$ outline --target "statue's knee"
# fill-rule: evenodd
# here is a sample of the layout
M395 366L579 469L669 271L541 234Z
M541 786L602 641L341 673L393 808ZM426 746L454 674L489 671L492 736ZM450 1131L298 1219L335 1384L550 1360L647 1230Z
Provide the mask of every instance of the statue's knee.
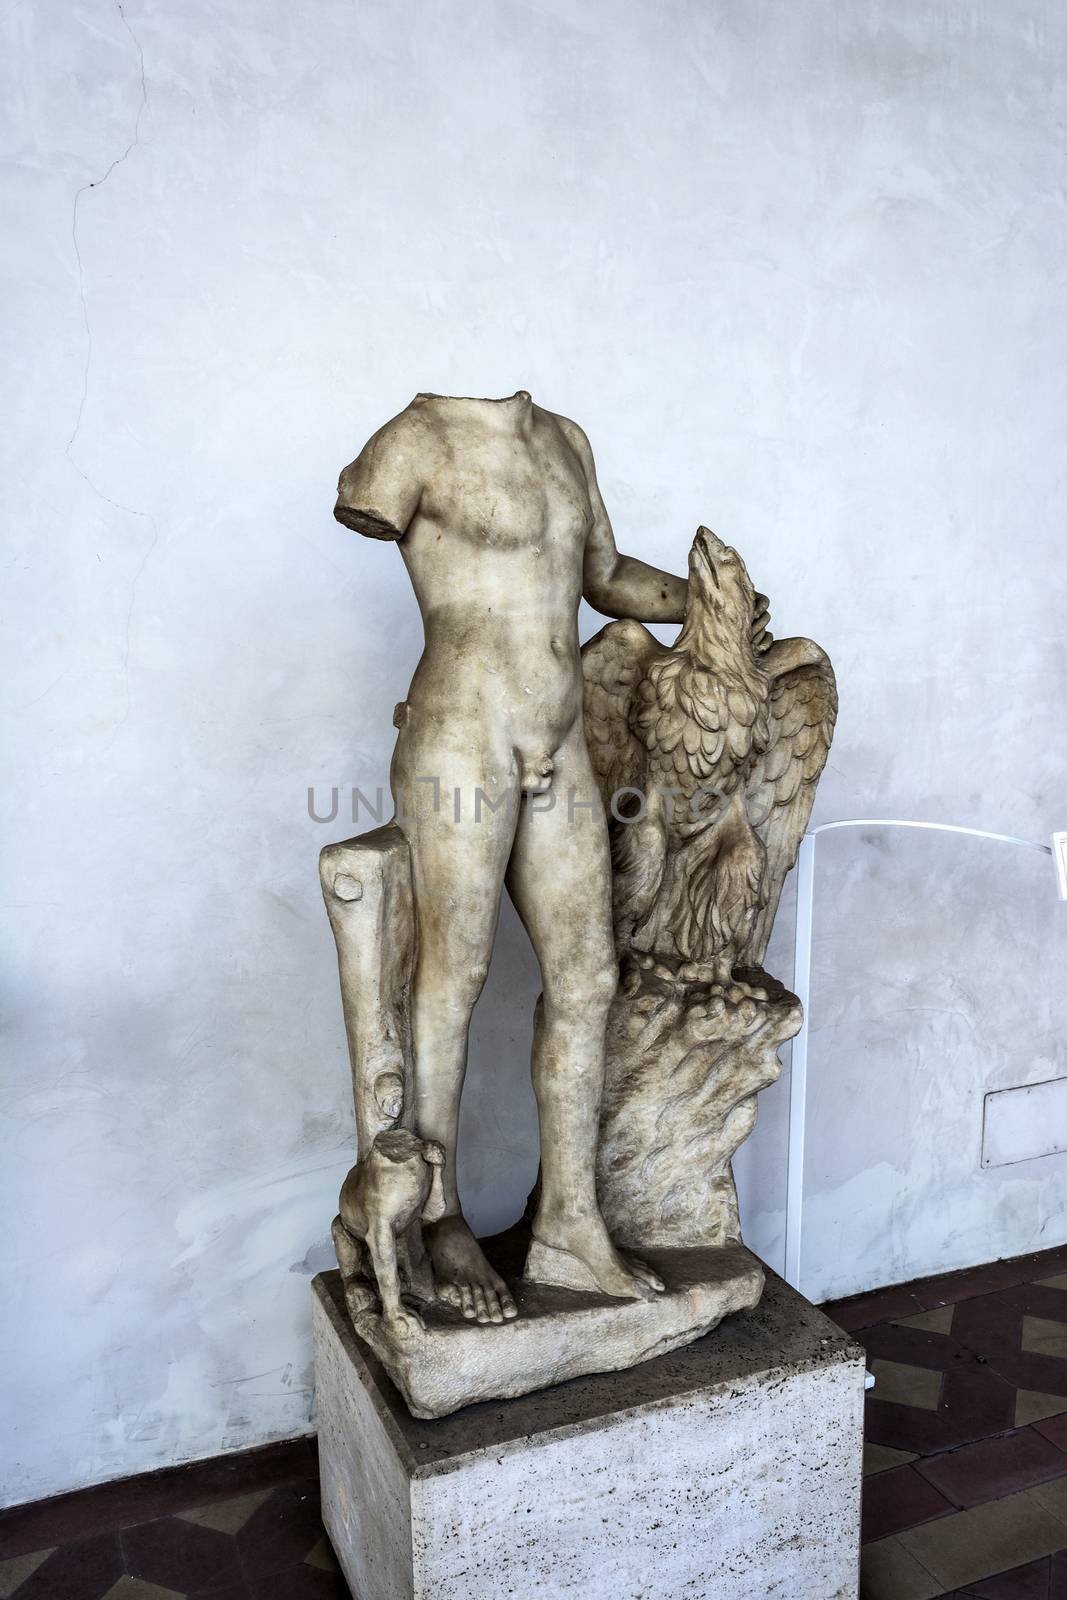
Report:
M473 960L460 958L456 960L446 975L447 998L454 1009L463 1012L472 1009L484 989L488 974L488 960Z
M566 970L544 975L544 1002L553 1009L570 1012L579 1011L606 1012L614 998L618 985L618 967L613 955L610 959L574 966Z
M612 954L611 958L598 965L590 976L589 983L590 1003L605 1010L611 1005L617 991L619 979L619 972L617 962Z

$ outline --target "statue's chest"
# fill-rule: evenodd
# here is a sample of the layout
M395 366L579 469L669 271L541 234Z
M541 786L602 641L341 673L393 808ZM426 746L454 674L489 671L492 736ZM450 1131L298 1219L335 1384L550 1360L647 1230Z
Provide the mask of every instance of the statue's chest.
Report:
M545 552L583 549L592 517L587 487L572 453L540 442L506 438L501 439L457 441L425 490L421 510L442 527L481 546L502 549L537 547Z

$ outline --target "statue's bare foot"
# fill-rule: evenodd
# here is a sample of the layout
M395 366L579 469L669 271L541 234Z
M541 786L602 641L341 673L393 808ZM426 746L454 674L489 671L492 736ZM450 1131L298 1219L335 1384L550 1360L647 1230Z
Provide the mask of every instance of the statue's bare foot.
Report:
M572 1254L585 1266L603 1293L618 1298L649 1299L666 1288L663 1281L648 1265L617 1250L599 1213L586 1217L555 1220L542 1209L533 1224L533 1236L543 1244Z
M439 1298L459 1309L465 1317L483 1324L504 1322L517 1316L517 1306L503 1279L493 1270L462 1216L454 1214L445 1216L424 1230L425 1243L433 1263Z

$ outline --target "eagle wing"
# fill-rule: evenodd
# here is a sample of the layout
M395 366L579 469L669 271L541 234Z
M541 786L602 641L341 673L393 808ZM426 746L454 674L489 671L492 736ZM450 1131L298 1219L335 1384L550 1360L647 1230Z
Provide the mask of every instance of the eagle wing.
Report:
M764 845L767 855L762 904L741 957L741 965L761 966L785 879L794 862L811 814L817 781L826 762L836 720L838 701L834 674L828 656L809 640L793 639L775 642L762 661L770 675L769 738L766 749L756 761L746 784L748 819Z
M622 787L645 787L647 752L631 726L638 687L650 663L666 651L646 628L633 620L611 622L582 648L585 738L604 804Z

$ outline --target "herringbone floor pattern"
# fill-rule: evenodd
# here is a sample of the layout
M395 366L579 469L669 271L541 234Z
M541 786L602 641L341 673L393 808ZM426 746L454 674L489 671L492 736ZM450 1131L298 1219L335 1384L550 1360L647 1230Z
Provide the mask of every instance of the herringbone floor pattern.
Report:
M1067 1600L1067 1247L868 1295L824 1308L865 1346L877 1383L867 1398L864 1500L862 1600Z

